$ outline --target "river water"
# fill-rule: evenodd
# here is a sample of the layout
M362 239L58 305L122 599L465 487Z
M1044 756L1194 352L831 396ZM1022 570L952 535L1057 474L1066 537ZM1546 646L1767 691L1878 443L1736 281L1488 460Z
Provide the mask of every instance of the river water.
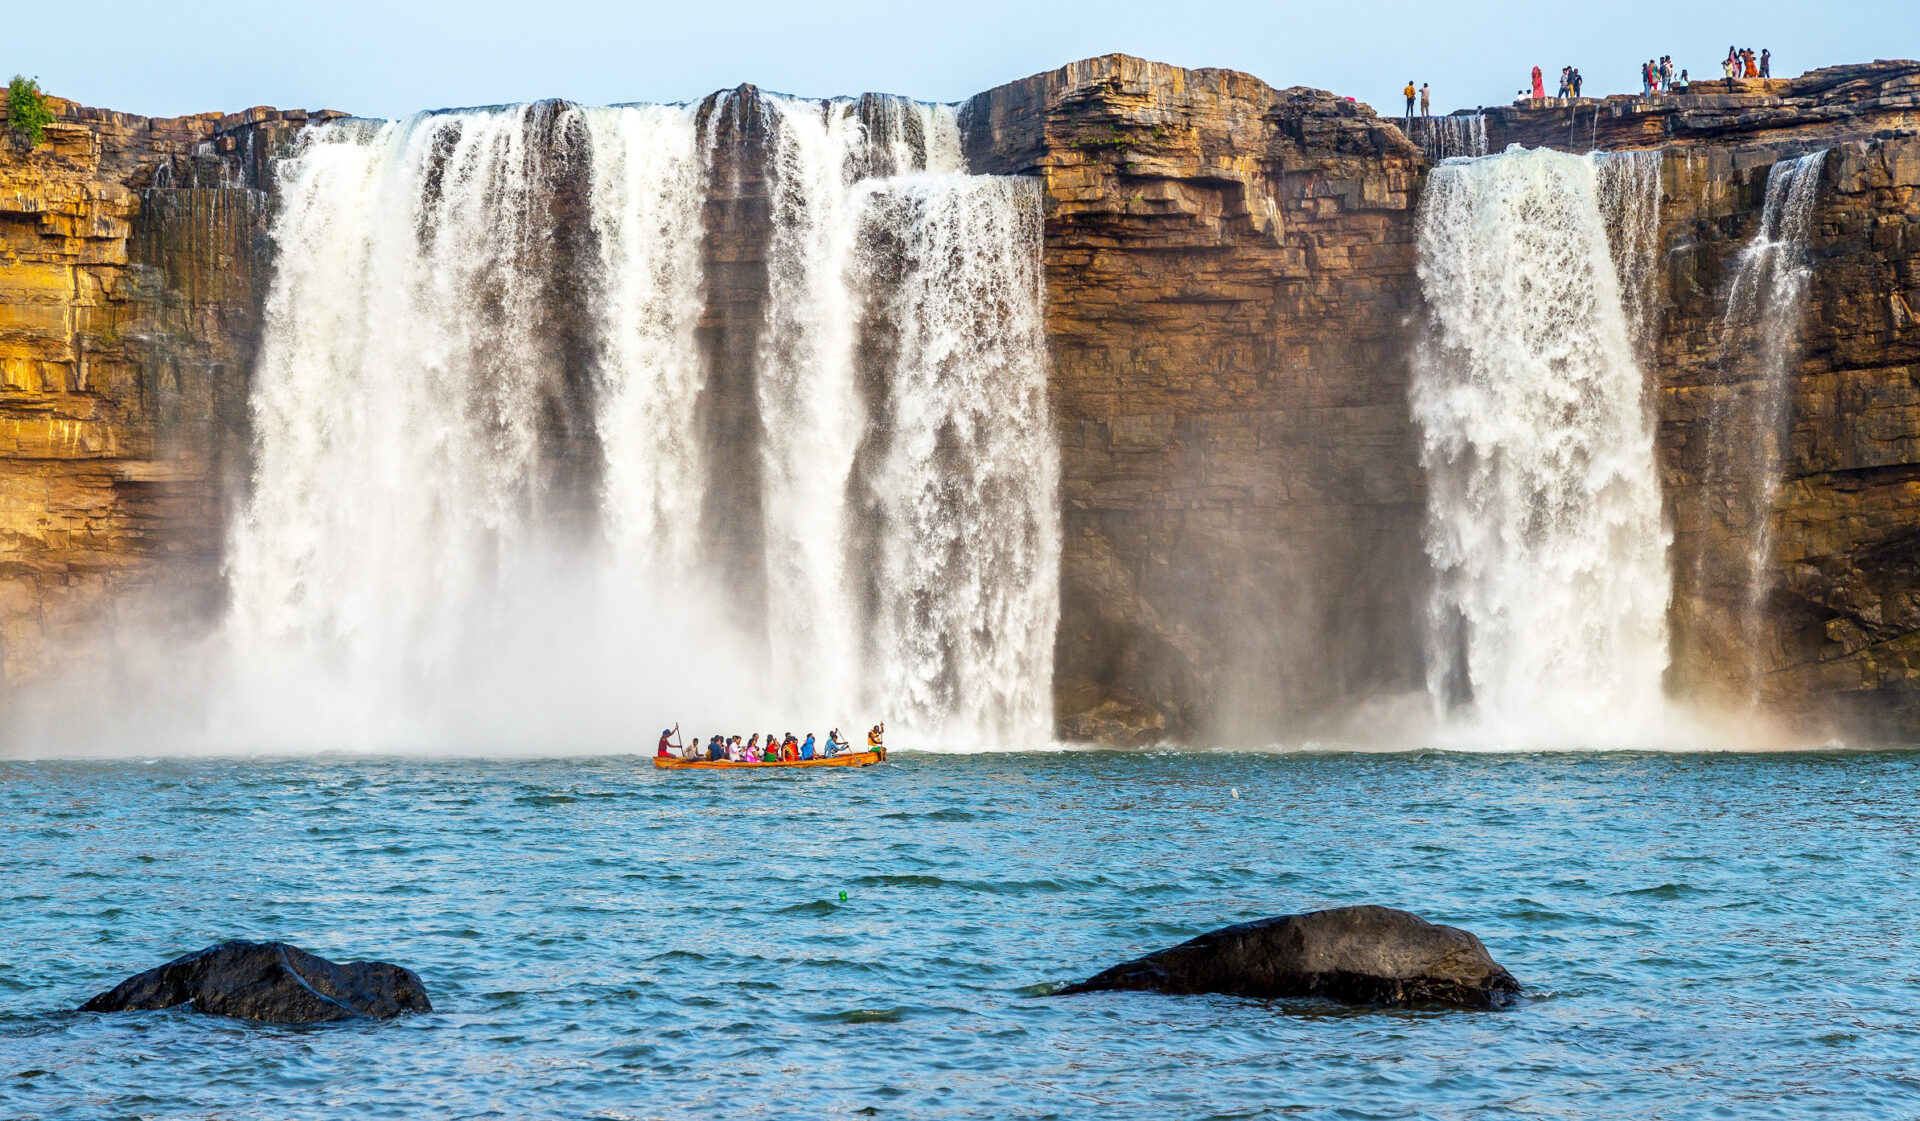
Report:
M834 773L657 774L635 757L516 760L339 757L0 762L0 1118L658 1117L1688 1117L1912 1116L1920 1095L1920 939L1916 935L1920 755L1075 753L950 756L899 753L889 766ZM1532 992L1507 1013L1352 1011L1321 1005L1126 993L1047 999L1044 988L1235 920L1354 902L1393 904L1474 930ZM395 1022L287 1029L169 1011L102 1016L65 1011L134 972L226 937L282 938L338 959L381 956L419 971L436 1011Z

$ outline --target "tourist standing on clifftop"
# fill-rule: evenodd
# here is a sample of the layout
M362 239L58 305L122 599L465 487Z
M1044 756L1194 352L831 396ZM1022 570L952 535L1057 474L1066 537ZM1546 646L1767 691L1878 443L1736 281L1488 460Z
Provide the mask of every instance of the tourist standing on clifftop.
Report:
M1428 83L1422 83L1420 87L1419 98L1420 115L1424 118L1430 117L1430 95Z
M1405 117L1409 122L1413 118L1416 92L1413 80L1409 79L1403 91L1406 101Z
M1770 49L1763 49L1760 54L1759 75L1762 78L1770 78Z
M1578 99L1582 96L1583 78L1579 70L1574 68L1571 75L1571 81L1572 97Z
M1532 97L1536 99L1544 99L1543 73L1540 67L1537 65L1532 68Z

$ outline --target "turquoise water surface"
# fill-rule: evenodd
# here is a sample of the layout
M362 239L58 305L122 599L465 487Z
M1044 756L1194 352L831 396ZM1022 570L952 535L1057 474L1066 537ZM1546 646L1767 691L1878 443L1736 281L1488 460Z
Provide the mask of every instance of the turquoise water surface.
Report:
M0 1118L753 1118L1768 1117L1920 1115L1919 756L1904 754L1698 755L1281 755L1163 752L894 757L888 766L835 772L655 773L643 757L506 760L341 757L0 762ZM1360 901L1398 906L1473 930L1532 993L1506 1013L1354 1011L1322 1005L1126 993L1049 999L1046 988L1232 921ZM134 972L227 937L286 940L337 959L381 957L416 969L436 1011L399 1021L286 1029L170 1011L97 1016L68 1010Z

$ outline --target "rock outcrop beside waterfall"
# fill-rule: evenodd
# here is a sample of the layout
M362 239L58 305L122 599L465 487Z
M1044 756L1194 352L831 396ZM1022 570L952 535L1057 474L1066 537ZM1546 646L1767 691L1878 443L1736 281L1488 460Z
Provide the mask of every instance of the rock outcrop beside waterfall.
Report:
M1530 99L1482 110L1489 151L1501 151L1511 144L1579 151L1615 151L1684 146L1751 148L1786 145L1828 147L1845 142L1888 138L1889 134L1920 129L1920 61L1881 61L1821 68L1792 78L1721 79L1702 76L1681 92L1651 96L1617 94L1602 98Z
M1425 484L1408 403L1409 358L1422 312L1413 234L1428 161L1392 121L1334 95L1108 55L988 91L962 107L970 170L1033 176L1042 188L1050 404L1061 445L1061 589L1054 697L1060 732L1071 739L1248 741L1300 735L1370 699L1421 690L1428 569L1419 538ZM1655 389L1661 486L1674 538L1671 687L1853 728L1920 731L1920 397L1920 161L1914 63L1876 63L1674 97L1495 109L1482 121L1491 151L1511 143L1663 149L1646 372ZM164 121L58 103L47 146L0 145L0 688L26 689L118 629L204 630L223 608L222 552L253 465L248 403L270 261L268 163L310 114L265 110ZM1773 163L1828 148L1806 243L1813 270L1786 368L1785 434L1758 640L1739 621L1753 527L1733 518L1711 475L1731 438L1723 419L1753 385L1724 361L1730 277L1761 221ZM767 116L749 86L700 105L702 125L739 138L716 149L728 191L704 203L705 296L694 329L708 364L702 440L754 463L761 454L749 380L763 340L773 205L764 173ZM765 609L760 474L742 469L717 478L700 515L747 616ZM598 478L597 433L560 445L575 493ZM555 394L550 422L565 425L570 391ZM594 297L559 287L553 304Z

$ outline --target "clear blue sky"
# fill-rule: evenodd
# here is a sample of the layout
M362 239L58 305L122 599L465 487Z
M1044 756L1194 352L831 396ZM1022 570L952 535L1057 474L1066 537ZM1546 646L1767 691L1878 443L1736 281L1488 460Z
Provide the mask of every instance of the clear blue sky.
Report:
M403 0L324 0L314 3L125 2L97 0L60 13L42 4L45 27L15 20L0 49L0 70L38 75L49 91L94 105L151 115L233 110L261 104L394 116L420 109L561 97L589 103L686 100L745 81L808 97L877 90L947 102L1079 58L1120 51L1190 67L1244 69L1276 86L1311 84L1397 112L1399 90L1408 77L1433 84L1436 112L1510 100L1536 63L1552 78L1563 64L1582 68L1590 95L1637 89L1638 62L1666 52L1694 73L1715 76L1728 44L1774 49L1777 76L1841 62L1920 57L1920 0L1561 3L1434 3L1115 0L1085 5L1038 0L932 4L913 0L724 0L675 4L569 0L419 4Z

